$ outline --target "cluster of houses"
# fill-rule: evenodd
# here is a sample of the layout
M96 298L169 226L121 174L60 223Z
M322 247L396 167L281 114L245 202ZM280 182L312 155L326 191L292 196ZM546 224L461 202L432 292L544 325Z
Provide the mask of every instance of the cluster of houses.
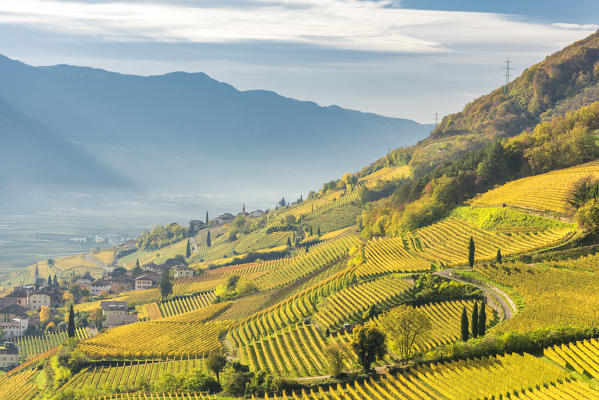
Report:
M88 279L80 279L74 283L88 290L93 297L135 290L143 290L157 287L164 272L170 269L173 279L179 279L192 277L196 274L194 269L182 264L173 265L167 261L167 263L160 265L152 263L144 265L142 271L127 271L123 268L116 268L110 273L98 279L92 281Z
M63 303L63 292L60 288L53 285L42 286L37 285L27 285L15 288L10 294L0 298L0 328L4 333L4 337L8 339L15 337L22 336L27 330L31 324L39 322L39 315L31 316L29 311L34 310L40 310L42 306L53 307L60 307Z

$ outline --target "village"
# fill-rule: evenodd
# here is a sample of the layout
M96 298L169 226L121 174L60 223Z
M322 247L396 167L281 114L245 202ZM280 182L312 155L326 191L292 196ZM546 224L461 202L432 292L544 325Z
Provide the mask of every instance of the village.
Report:
M138 265L129 271L121 267L113 268L99 279L94 279L89 273L71 276L69 280L64 279L60 280L55 276L41 277L36 267L33 283L13 288L12 292L0 298L0 339L3 343L0 347L0 369L11 369L19 364L19 348L15 341L19 337L66 330L65 311L69 304L100 300L100 308L90 312L78 312L76 316L76 327L89 330L92 336L101 331L123 325L138 322L138 317L134 308L130 308L126 301L103 300L123 292L144 290L157 287L164 274L168 274L173 280L193 277L197 271L187 266L182 255L168 260L162 264L149 263L142 266Z

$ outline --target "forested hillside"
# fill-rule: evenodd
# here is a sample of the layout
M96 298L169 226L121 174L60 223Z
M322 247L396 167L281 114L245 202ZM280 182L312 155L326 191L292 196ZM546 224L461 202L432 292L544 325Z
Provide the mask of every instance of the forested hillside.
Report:
M517 78L508 84L468 104L461 112L444 117L439 125L431 134L432 138L473 133L490 136L513 136L525 129L534 127L540 120L544 120L598 100L595 96L597 84L599 83L599 32L565 48L526 70Z

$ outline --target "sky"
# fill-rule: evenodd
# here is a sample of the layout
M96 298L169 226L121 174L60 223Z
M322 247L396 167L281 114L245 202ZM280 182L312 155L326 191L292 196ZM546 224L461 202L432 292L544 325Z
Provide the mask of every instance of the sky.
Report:
M289 97L391 116L408 118L425 123L432 123L435 117L458 111L469 101L505 83L505 58L512 60L512 76L572 42L581 39L599 29L599 0L525 0L488 1L408 0L130 0L0 0L0 54L34 65L75 64L132 74L151 75L175 71L204 72L216 79L229 83L242 90L267 89Z

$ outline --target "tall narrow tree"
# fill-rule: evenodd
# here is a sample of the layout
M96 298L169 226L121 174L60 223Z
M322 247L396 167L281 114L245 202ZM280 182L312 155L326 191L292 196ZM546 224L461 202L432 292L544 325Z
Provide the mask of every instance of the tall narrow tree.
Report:
M209 248L211 245L211 239L210 232L208 229L206 239L206 244Z
M136 264L135 268L140 268L139 258L136 259Z
M319 225L317 228L317 235L320 236L321 236L321 231Z
M205 222L207 225L209 222L209 216L208 211L206 211Z
M57 278L57 277L56 273L53 278L53 286L58 287L59 285Z
M479 312L478 323L478 335L481 337L485 335L486 331L486 317L485 302L483 301L480 308Z
M71 304L69 312L68 319L67 333L69 338L75 337L75 320L74 313L73 304Z
M49 274L47 282L47 286L52 286L52 279L50 275Z
M186 258L189 258L191 255L190 240L188 239L186 247Z
M496 262L498 263L502 263L502 255L500 249L497 250L496 258Z
M471 321L471 333L473 338L476 338L478 335L478 319L479 315L478 310L478 302L475 302L472 312Z
M468 252L468 261L470 268L472 268L474 264L475 256L475 246L474 241L472 237L470 237Z
M463 307L463 309L461 317L461 337L462 341L466 342L468 340L469 336L469 330L468 317L466 307Z

